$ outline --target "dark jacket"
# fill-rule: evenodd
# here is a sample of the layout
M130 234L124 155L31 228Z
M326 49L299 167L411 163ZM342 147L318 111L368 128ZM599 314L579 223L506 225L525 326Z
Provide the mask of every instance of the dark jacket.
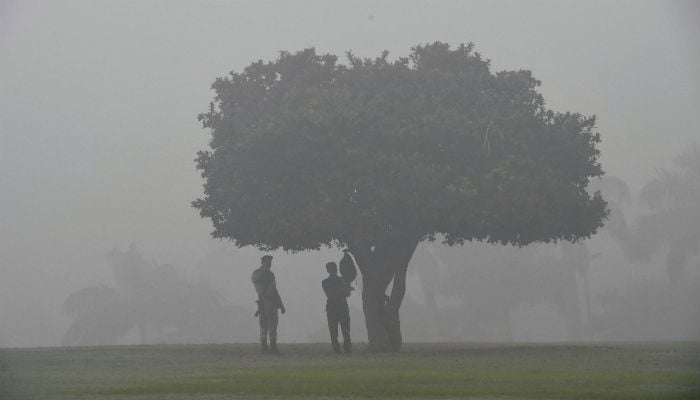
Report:
M348 308L347 299L350 296L351 288L348 283L343 280L340 276L334 275L322 280L322 285L324 292L327 296L326 309L327 312L347 312Z

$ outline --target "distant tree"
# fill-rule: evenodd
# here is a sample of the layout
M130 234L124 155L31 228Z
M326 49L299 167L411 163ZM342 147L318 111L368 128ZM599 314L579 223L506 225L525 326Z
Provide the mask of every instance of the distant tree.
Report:
M69 295L64 303L64 310L73 320L63 339L63 345L95 345L114 344L135 327L139 328L141 343L145 343L147 326L152 321L147 321L145 310L148 302L145 297L148 292L148 286L153 283L145 276L148 272L148 262L140 255L133 243L127 251L113 250L109 252L108 257L117 284L117 288L104 285L89 286L78 290Z
M510 341L514 339L513 333L512 314L524 306L546 305L557 311L566 326L567 340L578 341L582 339L581 309L578 298L576 277L579 265L571 262L572 258L579 260L582 249L577 242L572 249L557 248L551 245L533 245L521 247L488 245L483 243L471 243L456 249L438 245L433 253L436 263L441 266L437 285L440 289L440 295L448 300L459 300L463 316L473 320L465 322L473 333L482 332L477 339ZM452 320L446 323L454 327L461 322ZM561 257L556 253L561 249Z
M611 176L604 176L590 182L588 189L589 193L599 192L606 202L609 213L603 230L618 244L628 258L633 248L632 239L632 234L625 215L625 208L632 205L632 195L625 181L617 177ZM602 254L599 252L591 251L588 244L584 241L572 244L564 242L561 247L562 262L574 269L578 277L582 278L584 288L586 319L585 329L587 338L591 338L593 334L592 319L590 281L589 273L592 261Z
M63 339L63 345L97 345L114 344L134 329L138 330L140 343L168 342L187 343L232 341L238 333L238 339L253 339L253 335L232 325L235 317L250 317L252 310L241 307L234 307L224 304L222 297L207 284L200 282L189 282L180 277L172 266L146 260L133 245L127 251L112 250L108 256L115 277L116 287L101 285L85 287L69 295L64 304L64 310L73 320Z
M371 351L397 351L402 343L398 312L405 293L406 268L418 243L441 234L448 246L474 240L518 245L564 239L572 241L592 235L602 224L607 211L600 195L589 196L585 189L590 178L602 175L596 145L600 139L594 131L595 118L569 113L556 113L545 108L543 97L536 90L540 83L526 70L491 73L489 61L474 52L472 43L452 49L445 43L415 46L408 57L389 62L387 51L374 59L362 59L347 53L349 65L340 65L334 55L317 55L313 48L294 53L283 52L275 62L257 62L214 82L215 101L200 118L211 131L210 150L198 152L197 165L205 181L203 197L192 202L202 217L212 219L214 237L231 239L239 246L298 251L336 245L351 250L362 274L362 300Z
M631 233L624 210L632 205L632 196L629 188L626 182L620 178L612 176L604 176L598 179L591 180L588 189L589 193L593 193L600 192L607 205L609 212L607 220L605 224L605 230L613 239L619 243L626 253L630 250Z
M433 331L433 337L444 336L443 326L439 322L439 313L438 304L439 286L441 282L442 269L446 268L438 254L436 254L436 248L435 244L426 242L419 245L415 251L408 268L408 275L414 272L417 273L418 280L424 297L424 305L427 312L427 317L422 321L427 327ZM425 324L426 320L429 323Z
M688 340L695 341L700 335L700 321L697 317L700 306L700 277L696 276L687 278L673 286L661 279L646 279L629 282L626 287L605 291L597 297L603 311L593 317L593 323L600 340Z
M638 217L634 231L635 247L635 254L641 261L649 261L653 255L663 251L666 251L666 263L669 281L676 286L683 278L685 269L700 249L700 146L694 142L690 147L676 158L674 170L658 169L656 177L648 182L642 189L640 197L643 202L651 211Z
M64 310L73 320L68 330L64 335L62 342L63 346L82 345L105 345L117 343L119 339L132 330L136 323L135 315L136 311L127 300L112 287L101 285L83 288L69 295L64 304Z
M628 225L621 210L632 202L629 191L622 181L607 177L592 182L596 189L600 190L610 209L610 215L605 229L623 248L627 257L634 261L651 262L653 257L665 253L666 275L671 285L665 284L663 280L650 278L629 282L625 287L606 291L597 297L603 311L591 319L601 340L691 340L700 336L700 321L696 318L700 303L700 260L696 257L700 246L700 149L697 144L693 144L676 158L674 169L657 169L656 176L644 185L639 196L641 201L648 209ZM697 265L695 273L688 268Z

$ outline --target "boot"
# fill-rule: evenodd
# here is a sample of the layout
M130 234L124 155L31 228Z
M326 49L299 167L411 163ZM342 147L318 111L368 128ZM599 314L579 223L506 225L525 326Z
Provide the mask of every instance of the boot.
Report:
M352 353L352 346L350 341L344 341L343 348L345 354L349 354Z
M266 340L261 340L261 352L262 354L266 354L269 353L268 345Z
M280 353L277 347L276 341L271 340L270 343L270 351L272 354L276 354L279 355Z

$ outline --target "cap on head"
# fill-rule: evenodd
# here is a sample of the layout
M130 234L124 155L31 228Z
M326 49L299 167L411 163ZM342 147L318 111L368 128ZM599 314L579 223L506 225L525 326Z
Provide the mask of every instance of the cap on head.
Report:
M328 262L326 265L326 269L328 273L334 274L337 273L338 267L337 269L337 264L334 262Z

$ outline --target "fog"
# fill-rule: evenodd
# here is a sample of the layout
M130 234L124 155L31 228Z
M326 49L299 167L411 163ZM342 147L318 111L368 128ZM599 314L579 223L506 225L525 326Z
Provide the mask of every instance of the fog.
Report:
M207 147L208 133L196 119L212 99L211 82L258 59L273 60L281 50L293 51L312 46L320 53L344 54L348 49L360 57L375 57L386 48L393 57L405 56L414 45L438 40L452 44L474 41L477 50L492 61L493 70L528 69L542 82L541 90L550 109L597 115L602 165L607 175L624 181L631 196L626 202L613 189L602 192L624 212L624 222L634 230L639 217L653 212L639 197L645 184L658 176L657 169L675 170L674 159L700 138L700 4L690 1L439 1L427 2L357 1L252 2L117 1L0 1L0 347L179 342L244 342L256 340L255 293L249 278L264 253L210 238L211 226L189 204L202 194L202 181L193 162L196 152ZM641 252L612 229L606 229L580 246L543 245L517 249L478 244L449 249L438 242L420 244L409 267L408 290L401 313L405 341L542 341L696 339L700 336L700 261L696 247L684 261L680 283L669 277L667 250L662 239L657 252ZM280 342L326 341L327 337L321 282L326 261L338 261L343 253L336 248L316 252L274 253L273 269L288 312L280 318ZM69 297L84 288L95 287L129 298L123 275L124 258L133 257L129 268L149 285L179 300L153 308L180 321L119 332L118 321L99 323L106 335L66 336L81 307L67 309ZM358 289L350 300L354 340L366 338Z

